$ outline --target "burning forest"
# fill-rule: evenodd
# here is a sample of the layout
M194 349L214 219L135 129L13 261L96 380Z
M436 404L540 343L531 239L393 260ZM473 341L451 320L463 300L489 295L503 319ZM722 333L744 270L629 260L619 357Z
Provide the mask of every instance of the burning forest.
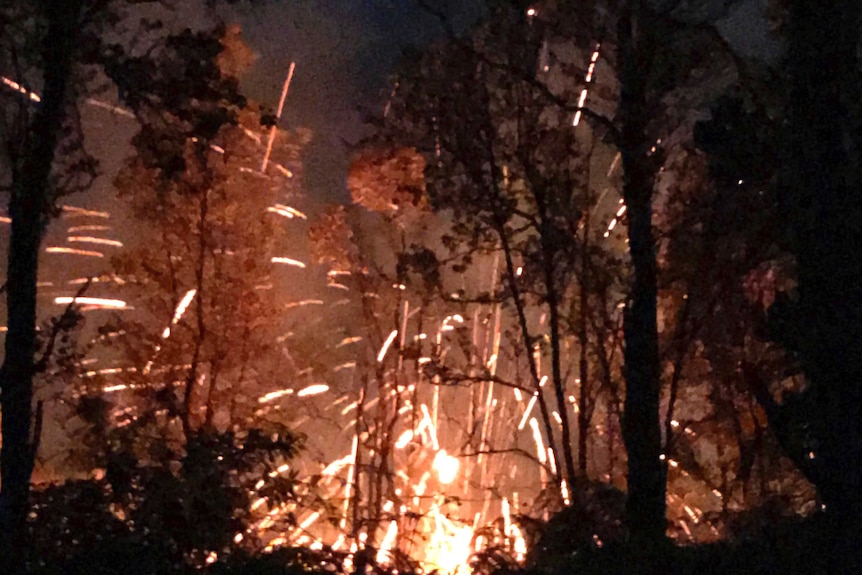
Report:
M806 3L790 1L759 17L784 44L771 61L740 49L732 28L745 1L699 11L685 3L482 2L469 26L441 3L417 0L415 8L436 31L435 40L402 54L360 137L350 143L341 202L326 202L313 195L321 136L290 116L293 94L318 73L300 59L261 63L239 25L224 26L225 18L281 10L281 3L206 2L195 8L215 25L176 26L166 8L118 1L48 0L0 8L1 183L8 199L2 221L6 254L0 514L5 573L438 573L442 575L587 572L854 572L858 565L860 461L858 330L862 264L857 253L856 138L858 53L850 40L827 48L813 39L820 33L849 39L862 17L857 7L829 8L812 24ZM283 66L273 102L245 95L257 66ZM817 61L839 57L857 72L825 73Z

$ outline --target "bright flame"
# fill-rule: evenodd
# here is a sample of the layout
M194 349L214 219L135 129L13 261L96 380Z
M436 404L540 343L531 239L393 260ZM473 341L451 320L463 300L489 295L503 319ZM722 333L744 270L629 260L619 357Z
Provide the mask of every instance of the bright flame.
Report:
M449 455L446 451L441 449L435 456L432 466L437 473L440 484L447 485L454 481L457 475L459 468L459 459Z

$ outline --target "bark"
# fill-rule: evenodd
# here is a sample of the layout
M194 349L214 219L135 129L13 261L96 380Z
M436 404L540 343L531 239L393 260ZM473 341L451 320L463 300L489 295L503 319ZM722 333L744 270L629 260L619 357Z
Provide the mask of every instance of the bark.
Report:
M50 177L60 132L66 113L67 94L73 67L72 55L82 4L82 0L44 0L42 6L48 25L42 48L44 61L42 99L34 113L24 154L15 164L9 210L12 221L7 267L7 292L8 332L6 337L4 362L0 374L3 443L0 452L0 534L2 538L3 572L23 573L26 554L26 521L29 510L29 488L36 447L35 437L31 437L34 361L36 346L36 323L38 259L42 235L48 215Z
M623 434L628 456L626 519L632 540L654 543L664 540L666 528L666 466L662 458L661 432L659 416L660 392L660 373L656 310L657 288L657 263L651 223L652 208L651 203L657 166L648 153L652 144L647 135L647 125L650 113L647 97L647 80L653 54L656 48L654 26L644 2L633 0L625 7L618 24L618 64L620 68L620 99L618 111L620 126L620 148L624 175L623 194L627 208L629 244L633 275L629 302L626 307L624 330L626 391L624 406Z

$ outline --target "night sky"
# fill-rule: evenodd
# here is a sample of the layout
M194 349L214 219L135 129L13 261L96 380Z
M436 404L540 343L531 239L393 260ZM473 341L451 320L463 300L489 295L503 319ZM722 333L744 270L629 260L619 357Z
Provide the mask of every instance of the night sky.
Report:
M224 20L238 22L242 27L247 41L259 56L255 65L244 80L243 88L250 97L273 106L277 103L290 60L296 61L297 67L282 121L284 127L306 126L316 134L305 156L307 192L312 199L327 201L345 199L344 180L347 157L345 142L354 142L363 135L363 110L378 111L390 90L390 76L404 47L424 45L444 35L436 19L419 8L413 0L274 0L252 8L244 7L224 12ZM478 12L479 0L463 0L452 13L460 23L470 22Z

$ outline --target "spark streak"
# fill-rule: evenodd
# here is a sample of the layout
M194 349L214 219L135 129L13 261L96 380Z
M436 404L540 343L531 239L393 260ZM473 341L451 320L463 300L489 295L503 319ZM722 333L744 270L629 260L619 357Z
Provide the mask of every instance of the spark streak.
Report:
M272 263L280 263L289 265L301 268L306 268L306 264L298 260L286 257L272 257L271 260Z
M54 303L58 305L67 305L73 303L83 305L94 306L109 309L125 309L127 305L125 301L115 299L111 299L91 297L56 297Z
M324 393L329 390L329 386L325 384L313 384L297 392L297 397L305 397L312 396Z
M89 243L119 247L123 247L123 243L121 241L108 239L104 238L99 238L88 236L68 236L66 241L73 242L85 243Z
M46 253L70 254L91 257L103 258L104 254L100 252L59 246L46 247Z
M393 330L389 335L380 350L377 356L377 361L382 362L389 348L397 336L398 334L398 330Z
M259 403L266 403L273 400L284 396L289 395L294 393L294 389L284 389L282 390L270 392L260 397L258 400Z

